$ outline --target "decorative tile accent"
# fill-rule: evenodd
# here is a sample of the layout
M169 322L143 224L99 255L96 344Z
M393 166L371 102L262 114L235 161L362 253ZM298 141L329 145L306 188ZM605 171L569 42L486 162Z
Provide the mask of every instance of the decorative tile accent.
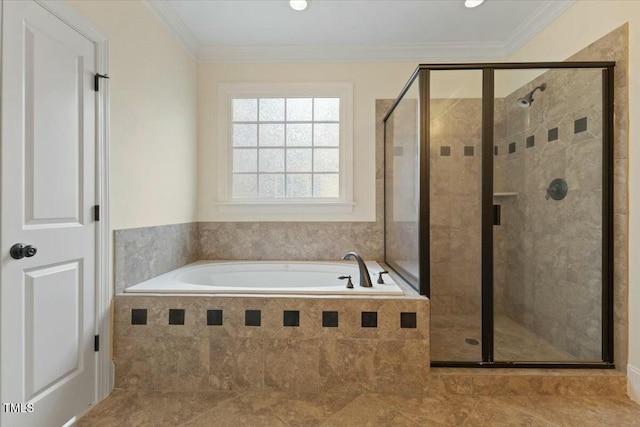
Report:
M339 321L339 315L338 311L323 311L322 314L322 326L325 327L338 327Z
M245 310L245 326L261 326L261 310Z
M401 312L400 315L400 327L403 328L417 328L417 316L415 312Z
M549 130L548 131L548 141L553 141L558 140L559 136L558 126Z
M223 325L223 310L207 310L207 325L210 326L219 325Z
M530 148L534 146L535 144L535 136L533 135L526 137L526 148Z
M147 309L131 309L131 324L134 325L146 325L147 323Z
M300 316L300 312L296 310L297 311L291 311L285 310L283 313L283 326L288 327L299 327Z
M464 150L463 152L464 156L474 156L474 146L464 146Z
M513 142L509 144L508 152L511 154L516 152L516 142Z
M169 309L169 325L184 325L185 321L185 310L183 309Z
M498 156L499 154L499 148L498 146L494 146L494 156Z
M587 130L587 117L583 117L574 121L574 132L575 134L583 132Z
M440 149L440 156L450 156L451 154L451 147L449 146L441 146Z
M377 312L361 312L361 327L366 328L377 328Z

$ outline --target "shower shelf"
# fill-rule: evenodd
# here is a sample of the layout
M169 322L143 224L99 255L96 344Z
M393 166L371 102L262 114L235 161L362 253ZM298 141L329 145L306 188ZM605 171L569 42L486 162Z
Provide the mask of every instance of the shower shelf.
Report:
M494 197L513 197L518 195L518 193L516 192L495 192L494 195Z

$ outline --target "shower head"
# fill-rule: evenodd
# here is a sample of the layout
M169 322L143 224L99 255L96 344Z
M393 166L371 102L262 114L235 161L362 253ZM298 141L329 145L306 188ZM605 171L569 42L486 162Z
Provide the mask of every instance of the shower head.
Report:
M534 100L533 95L538 88L541 92L545 90L547 86L546 83L542 83L542 84L536 87L525 95L525 96L517 99L516 102L517 105L522 108L526 108L530 107Z

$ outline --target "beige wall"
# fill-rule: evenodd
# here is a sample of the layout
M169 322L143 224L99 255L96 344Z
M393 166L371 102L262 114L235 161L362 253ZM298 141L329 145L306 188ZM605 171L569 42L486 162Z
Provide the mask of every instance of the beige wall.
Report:
M575 5L510 58L509 61L539 61L562 60L570 56L595 40L625 23L629 22L629 63L617 66L629 66L629 118L637 117L640 112L640 80L637 76L640 71L640 2L632 1L578 1ZM629 167L629 257L630 261L629 268L629 364L630 394L640 402L640 265L637 261L640 257L640 122L632 119L629 124L629 150L627 156Z
M69 1L70 5L87 18L109 40L110 110L111 117L110 136L110 150L111 224L113 229L117 229L189 222L195 220L197 135L197 78L196 61L141 1Z
M199 164L198 221L242 221L250 218L237 213L221 213L215 204L217 193L217 157L218 129L217 108L218 98L217 87L218 83L245 82L352 82L354 103L353 122L354 178L354 199L356 203L352 213L339 217L316 214L294 217L287 215L265 217L264 220L339 221L375 221L375 100L382 98L395 98L415 68L415 63L316 63L312 64L200 64L199 69Z

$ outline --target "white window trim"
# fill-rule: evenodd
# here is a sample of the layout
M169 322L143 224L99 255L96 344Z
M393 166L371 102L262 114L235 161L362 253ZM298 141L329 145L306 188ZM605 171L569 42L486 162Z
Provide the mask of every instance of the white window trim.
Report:
M345 82L335 82L327 83L219 83L218 88L218 121L219 127L218 142L218 188L216 204L220 212L231 213L245 213L268 214L274 213L301 214L319 213L332 214L351 213L355 204L353 197L353 84ZM232 99L240 97L272 98L301 97L337 97L341 98L340 119L339 174L340 180L340 197L336 199L253 199L231 200L231 188L232 154L231 145L232 131L230 115Z

